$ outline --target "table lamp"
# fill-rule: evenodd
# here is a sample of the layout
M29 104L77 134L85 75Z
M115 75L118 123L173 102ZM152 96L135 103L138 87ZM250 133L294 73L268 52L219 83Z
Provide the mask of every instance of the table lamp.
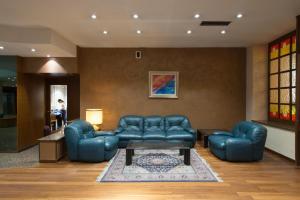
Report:
M86 109L86 121L90 122L93 126L96 131L99 130L100 130L100 126L103 122L103 110L101 109Z

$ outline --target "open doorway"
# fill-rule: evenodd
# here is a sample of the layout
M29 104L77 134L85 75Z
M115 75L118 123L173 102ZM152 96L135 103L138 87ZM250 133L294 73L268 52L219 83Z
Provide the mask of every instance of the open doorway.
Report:
M68 109L67 102L67 92L68 86L66 85L50 85L50 121L50 126L51 130L55 130L64 126L65 124L66 126L67 118L67 107Z
M62 128L66 124L71 121L79 118L80 112L80 80L79 75L75 74L62 75L62 74L47 75L45 79L45 111L46 126L44 131L44 135L47 135L56 130Z

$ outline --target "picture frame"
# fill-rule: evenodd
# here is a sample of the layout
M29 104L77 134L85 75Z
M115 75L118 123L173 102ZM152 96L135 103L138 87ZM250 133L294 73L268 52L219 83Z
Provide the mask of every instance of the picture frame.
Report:
M149 71L149 98L174 98L174 99L178 98L179 77L179 72L173 71Z

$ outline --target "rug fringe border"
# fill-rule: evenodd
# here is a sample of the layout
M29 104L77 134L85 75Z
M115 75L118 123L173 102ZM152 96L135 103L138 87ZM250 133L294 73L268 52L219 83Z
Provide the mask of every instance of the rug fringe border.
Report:
M220 177L218 173L214 171L210 165L200 154L200 153L197 152L195 148L191 149L197 154L201 161L205 163L211 173L215 176L219 183L220 182L224 182L222 178Z
M118 149L114 157L108 162L106 167L104 169L98 176L96 179L96 182L100 183L103 181L101 181L106 173L109 169L111 165L115 159L118 154L119 154L120 150L121 149Z

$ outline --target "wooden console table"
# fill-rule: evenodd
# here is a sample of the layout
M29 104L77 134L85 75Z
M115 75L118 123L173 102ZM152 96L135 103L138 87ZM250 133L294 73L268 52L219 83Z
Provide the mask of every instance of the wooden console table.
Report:
M64 156L66 152L63 129L60 129L49 135L42 138L38 139L39 143L39 158L40 162L56 162Z

